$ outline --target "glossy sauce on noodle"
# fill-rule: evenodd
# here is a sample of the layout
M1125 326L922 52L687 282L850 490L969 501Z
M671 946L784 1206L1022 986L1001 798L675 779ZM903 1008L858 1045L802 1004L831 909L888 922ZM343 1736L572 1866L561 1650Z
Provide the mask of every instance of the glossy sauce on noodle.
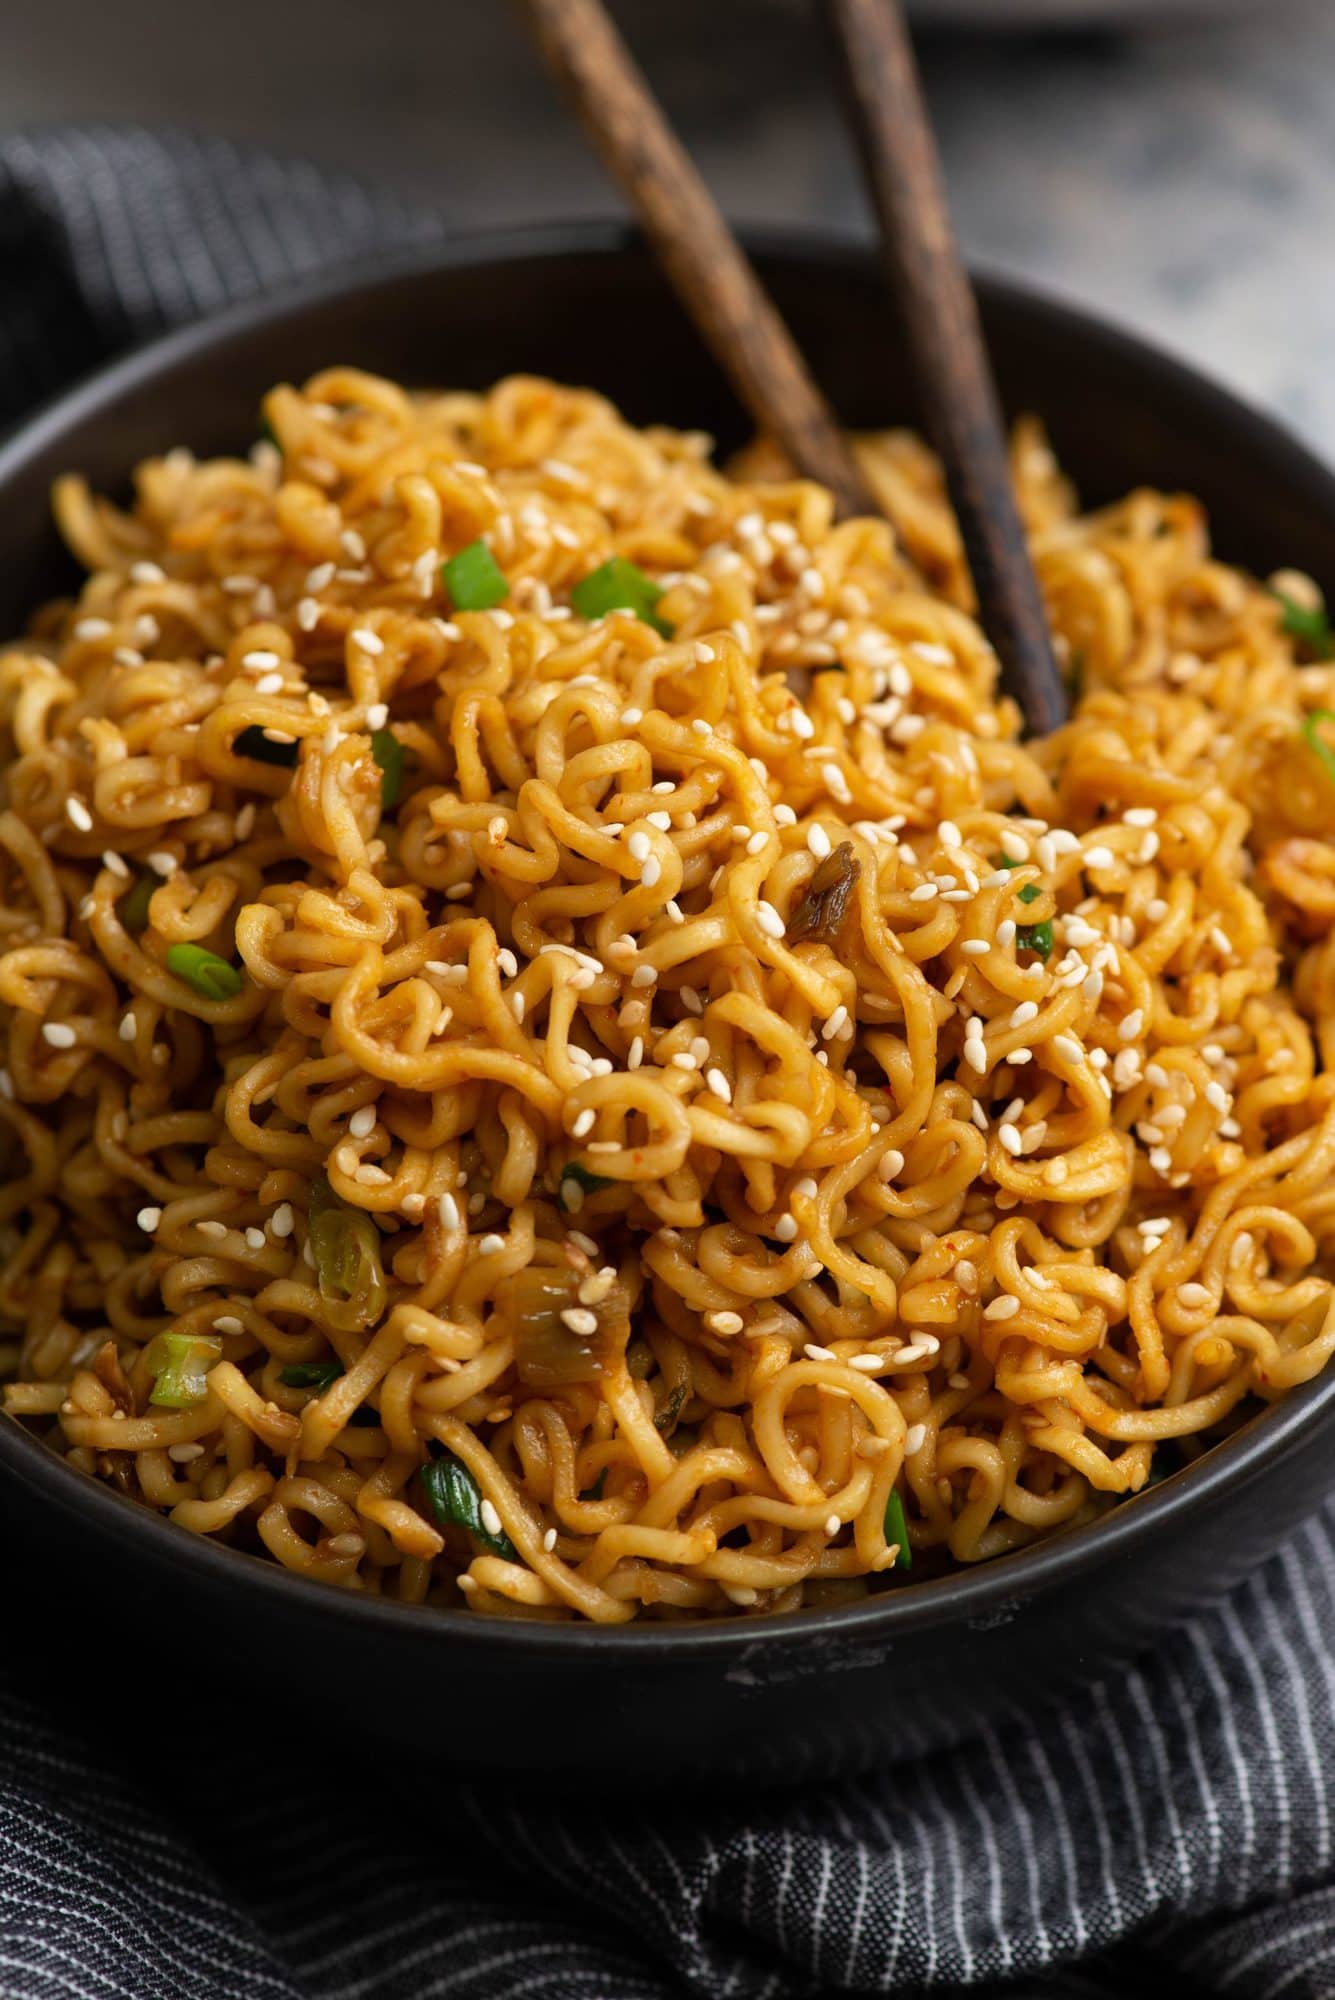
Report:
M1100 1512L1326 1362L1334 1345L1335 768L1321 732L1335 674L1289 634L1275 591L1213 560L1199 506L1150 491L1082 516L1033 425L1016 433L1015 474L1060 648L1082 692L1067 728L1026 744L973 617L958 540L932 458L906 433L859 445L889 519L834 522L828 496L756 451L725 477L700 436L631 428L597 395L517 377L482 395L423 395L344 368L266 398L267 439L243 459L198 462L182 450L141 466L128 512L63 480L55 508L88 580L2 653L0 1350L8 1403L77 1465L175 1520L346 1587L513 1616L624 1619L790 1609L995 1554ZM481 609L465 600L498 571L503 596Z

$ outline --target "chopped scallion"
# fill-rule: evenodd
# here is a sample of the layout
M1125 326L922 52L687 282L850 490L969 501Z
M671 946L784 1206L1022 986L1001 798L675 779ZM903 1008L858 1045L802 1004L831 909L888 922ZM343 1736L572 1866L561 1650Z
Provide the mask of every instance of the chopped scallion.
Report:
M1017 949L1032 951L1045 960L1050 956L1054 943L1053 922L1049 919L1036 924L1020 927L1016 936Z
M902 1499L897 1489L892 1488L887 1500L884 1518L884 1536L888 1546L899 1546L894 1568L908 1570L913 1566L906 1516Z
M279 1381L286 1386L294 1388L309 1388L321 1393L345 1372L342 1362L335 1359L322 1361L288 1364L279 1371Z
M396 806L401 795L406 754L402 745L392 731L386 728L374 731L370 739L374 760L382 771L381 790L381 808L387 811Z
M442 565L442 577L454 607L461 611L482 611L500 604L509 594L509 584L486 543L479 538L459 551Z
M221 1358L222 1346L220 1339L210 1335L166 1332L154 1336L147 1355L148 1370L155 1380L149 1398L150 1405L176 1409L192 1407L205 1400L207 1393L207 1372Z
M662 588L625 557L613 556L574 585L571 592L571 605L581 617L593 621L617 609L627 609L666 638L672 638L674 628L656 615L655 608L663 594Z
M1305 717L1302 727L1303 740L1316 755L1322 764L1328 778L1335 782L1335 748L1321 734L1320 724L1335 724L1335 711L1324 709L1314 709Z
M1042 892L1038 884L1028 883L1021 886L1017 892L1017 899L1024 904L1029 904L1038 899Z
M235 997L241 992L244 982L242 973L225 959L197 945L177 942L168 948L166 959L168 969L192 987L201 997L211 1001L224 1001Z
M136 933L146 929L149 921L149 907L152 896L159 885L159 877L150 872L140 875L118 905L118 911L122 925L128 931Z
M483 1497L474 1475L461 1461L446 1453L429 1459L421 1470L422 1483L433 1511L441 1525L456 1525L467 1531L488 1552L511 1561L517 1560L517 1552L506 1533L494 1534L484 1526L481 1513Z
M1335 639L1326 610L1322 606L1308 607L1279 591L1273 591L1282 608L1282 628L1286 633L1302 642L1320 659L1330 659L1335 652Z
M384 1311L387 1293L381 1258L379 1234L370 1213L343 1202L322 1178L312 1183L308 1204L308 1236L323 1306L331 1324L343 1331L363 1330L378 1322Z
M234 755L281 768L295 768L298 760L298 742L279 743L266 736L261 725L252 725L238 733L232 744Z

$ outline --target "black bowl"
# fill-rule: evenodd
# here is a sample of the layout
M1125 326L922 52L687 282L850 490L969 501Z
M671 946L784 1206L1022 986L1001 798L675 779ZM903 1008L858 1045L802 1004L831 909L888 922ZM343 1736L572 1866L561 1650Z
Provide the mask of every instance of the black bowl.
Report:
M328 1588L187 1533L72 1470L12 1421L0 1422L0 1479L26 1625L62 1626L65 1658L127 1656L132 1680L156 1658L221 1669L234 1706L256 1685L303 1717L320 1704L341 1714L340 1742L395 1741L413 1754L508 1773L566 1773L613 1786L716 1777L798 1778L943 1744L1008 1713L1030 1713L1059 1686L1103 1672L1219 1593L1279 1544L1326 1491L1335 1426L1335 1372L1260 1414L1188 1469L1099 1522L965 1573L896 1589L845 1608L676 1626L536 1625L407 1608ZM640 242L614 226L593 225L477 240L284 294L161 341L63 398L0 452L0 631L19 631L32 607L72 575L48 519L51 477L77 467L114 492L138 458L182 442L205 454L250 443L263 390L334 362L352 362L416 384L481 386L509 370L538 371L605 390L635 419L713 430L726 450L748 427ZM1044 416L1061 460L1095 503L1145 483L1194 491L1208 504L1220 554L1262 572L1287 562L1323 574L1335 534L1335 480L1278 428L1188 370L1119 331L1006 284L981 283L982 313L1007 406ZM866 249L768 233L750 241L764 276L840 413L856 426L912 422L916 416L900 338Z

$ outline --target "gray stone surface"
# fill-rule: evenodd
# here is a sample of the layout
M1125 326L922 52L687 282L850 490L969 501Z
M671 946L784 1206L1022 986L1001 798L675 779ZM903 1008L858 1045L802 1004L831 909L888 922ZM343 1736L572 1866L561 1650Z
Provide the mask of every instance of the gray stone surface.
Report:
M1335 458L1335 376L1327 365L1335 321L1335 8L1322 0L1257 0L1212 12L1194 0L1187 20L1163 0L1149 29L1043 36L932 29L922 47L962 233L973 255L1093 305L1162 340L1289 418ZM617 205L550 92L502 0L233 0L223 9L174 0L1 0L0 128L61 119L131 119L212 129L393 178L465 225L609 211ZM723 199L735 216L863 225L863 213L809 9L762 0L620 0L616 10ZM970 11L1002 26L1014 18L1007 0L969 0ZM921 0L924 17L961 0ZM1088 18L1095 0L1066 0Z

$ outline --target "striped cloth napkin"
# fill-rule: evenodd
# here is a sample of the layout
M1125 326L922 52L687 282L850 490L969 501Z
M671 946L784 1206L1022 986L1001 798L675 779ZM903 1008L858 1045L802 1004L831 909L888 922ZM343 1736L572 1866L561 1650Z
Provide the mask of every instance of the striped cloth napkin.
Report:
M785 1794L616 1805L529 1799L382 1770L326 1776L297 1691L261 1726L191 1708L189 1661L176 1662L164 1697L157 1651L146 1656L142 1715L99 1697L97 1646L130 1641L102 1634L83 1660L47 1661L12 1597L0 1665L0 2000L680 2000L814 2000L814 1996L999 1992L1024 1996L1226 1995L1257 2000L1322 2000L1334 1994L1335 1510L1314 1521L1232 1599L1141 1664L1010 1731L873 1777ZM441 234L441 220L352 181L211 140L85 128L0 140L0 425L107 355L168 325L341 258ZM178 1757L164 1741L164 1714L189 1734Z

